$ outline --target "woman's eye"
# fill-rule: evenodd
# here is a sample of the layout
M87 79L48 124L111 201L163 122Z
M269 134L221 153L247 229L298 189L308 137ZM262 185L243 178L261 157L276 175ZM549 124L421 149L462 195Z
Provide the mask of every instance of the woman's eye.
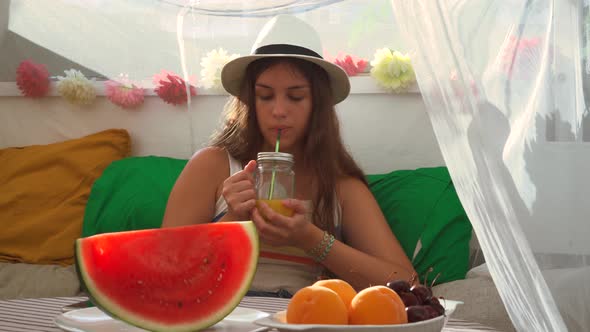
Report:
M304 97L302 96L289 96L290 99L294 101L300 101L304 99Z
M274 97L271 95L258 95L258 97L259 99L267 101L268 100L270 100Z

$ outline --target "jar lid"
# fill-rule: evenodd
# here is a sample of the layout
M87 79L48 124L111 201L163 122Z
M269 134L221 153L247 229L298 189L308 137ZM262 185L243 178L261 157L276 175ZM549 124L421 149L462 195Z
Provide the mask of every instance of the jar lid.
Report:
M282 161L292 163L294 162L294 158L292 154L281 152L259 152L257 155L257 161Z

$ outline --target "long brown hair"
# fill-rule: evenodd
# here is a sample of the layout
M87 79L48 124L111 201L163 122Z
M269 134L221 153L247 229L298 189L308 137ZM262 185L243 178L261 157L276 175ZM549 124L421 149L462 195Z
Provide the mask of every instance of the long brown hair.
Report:
M233 157L244 163L250 160L255 160L264 143L264 139L259 128L255 110L255 83L259 76L268 68L279 63L287 63L302 74L310 84L312 95L312 111L303 145L303 167L309 170L315 183L315 194L313 198L313 222L319 227L332 233L334 232L334 226L336 195L336 183L338 179L346 177L355 177L366 183L364 174L343 145L340 133L339 123L334 107L329 78L326 72L319 66L311 62L295 58L276 58L270 57L257 60L250 64L247 68L242 85L240 96L231 98L226 106L225 122L223 128L213 136L212 142L213 146L225 148Z

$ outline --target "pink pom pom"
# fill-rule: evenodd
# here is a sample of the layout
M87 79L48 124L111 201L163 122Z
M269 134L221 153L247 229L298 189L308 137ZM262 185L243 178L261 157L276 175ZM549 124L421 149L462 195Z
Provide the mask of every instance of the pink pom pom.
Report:
M172 73L166 73L165 79L157 76L156 77L160 79L157 82L157 86L154 91L158 94L157 95L167 103L175 105L180 105L186 103L188 99L185 81ZM189 85L190 96L196 96L196 89L193 85Z
M334 63L344 69L349 76L355 76L359 73L363 73L368 63L366 60L354 57L350 55L345 56L340 58L335 58Z
M136 108L141 105L144 101L144 89L132 84L123 84L117 81L109 80L104 83L105 85L107 98L116 105L128 109Z
M518 38L512 35L504 48L502 55L502 66L505 73L510 77L516 77L520 79L528 79L534 70L530 65L532 63L534 64L537 59L541 57L542 48L540 37L534 37L529 39L525 38L518 39Z
M367 67L368 61L359 57L342 53L338 53L338 54L334 59L329 55L325 56L326 60L332 62L340 67L346 72L348 76L355 76L360 73L363 73Z
M45 66L41 64L36 64L29 60L25 60L20 63L16 72L17 75L16 80L19 90L27 97L41 97L47 94L50 85L49 74Z

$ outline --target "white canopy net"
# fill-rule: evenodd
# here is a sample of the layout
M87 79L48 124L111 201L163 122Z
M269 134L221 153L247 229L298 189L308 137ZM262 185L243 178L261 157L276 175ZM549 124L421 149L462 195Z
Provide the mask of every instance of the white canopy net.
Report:
M587 201L590 193L588 169L590 162L590 120L588 116L589 84L588 44L590 21L587 1L548 0L544 1L512 0L508 1L420 0L393 0L392 5L397 22L411 49L417 77L439 144L462 203L473 225L492 276L515 327L521 331L590 331L590 205Z

